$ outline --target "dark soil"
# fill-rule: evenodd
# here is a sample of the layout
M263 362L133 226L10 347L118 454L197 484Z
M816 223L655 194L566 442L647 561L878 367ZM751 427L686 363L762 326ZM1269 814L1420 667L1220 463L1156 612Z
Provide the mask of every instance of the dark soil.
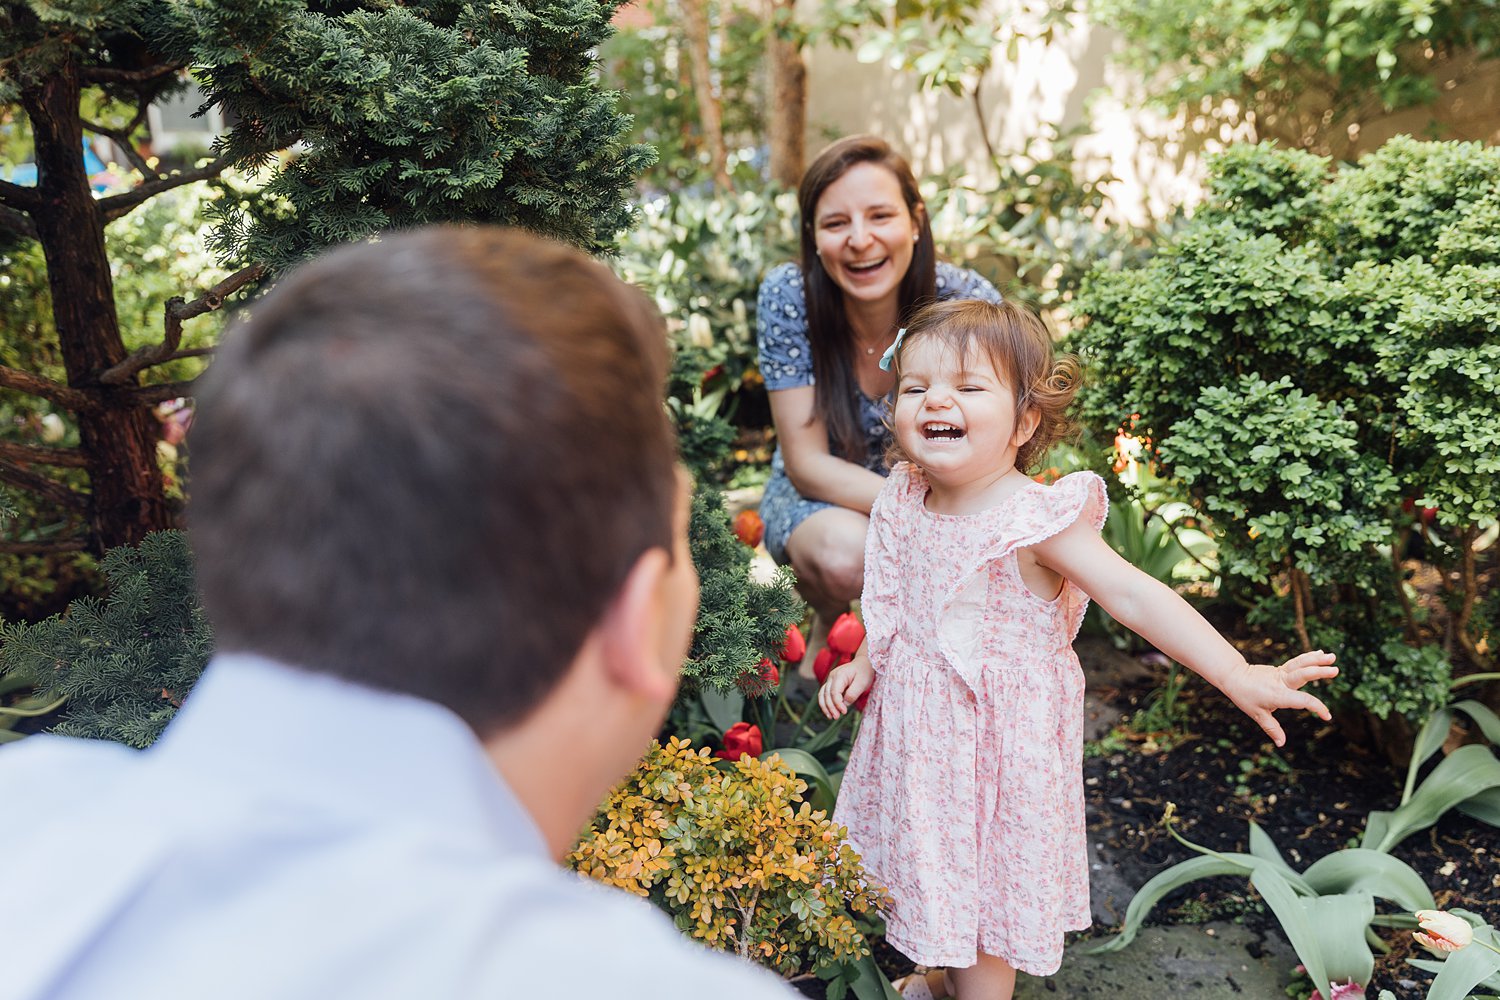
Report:
M1406 774L1382 753L1350 740L1336 728L1306 714L1297 718L1281 712L1289 743L1278 751L1226 699L1195 681L1189 684L1185 719L1175 730L1152 737L1121 727L1126 749L1087 760L1084 777L1094 823L1090 839L1101 843L1101 853L1134 887L1194 854L1171 838L1160 821L1167 802L1177 805L1177 830L1187 839L1215 851L1247 851L1249 820L1254 819L1270 836L1292 867L1300 871L1326 854L1358 844L1369 812L1396 808ZM1434 827L1412 835L1392 852L1424 878L1441 908L1461 907L1482 915L1492 926L1500 925L1500 829L1451 811ZM1152 922L1194 922L1211 919L1240 919L1250 928L1280 935L1279 925L1245 880L1225 877L1197 882L1168 897L1153 915ZM1427 957L1405 932L1381 931L1393 951L1378 959L1369 997L1389 988L1400 998L1425 996L1430 976L1405 963L1407 957ZM1142 692L1121 693L1121 708L1129 714L1145 699ZM1392 909L1377 899L1377 913ZM1114 929L1096 926L1096 935Z

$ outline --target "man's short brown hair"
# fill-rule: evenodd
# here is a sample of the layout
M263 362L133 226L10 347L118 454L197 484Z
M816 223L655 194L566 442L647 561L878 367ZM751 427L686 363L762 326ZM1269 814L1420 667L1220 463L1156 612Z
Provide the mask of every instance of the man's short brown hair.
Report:
M249 318L228 334L202 390L192 436L190 527L202 595L221 650L255 652L296 666L434 700L456 711L483 737L524 717L558 681L640 555L651 547L671 548L675 447L662 401L668 354L661 320L644 296L577 251L523 233L489 228L431 227L342 248L299 269L249 309Z

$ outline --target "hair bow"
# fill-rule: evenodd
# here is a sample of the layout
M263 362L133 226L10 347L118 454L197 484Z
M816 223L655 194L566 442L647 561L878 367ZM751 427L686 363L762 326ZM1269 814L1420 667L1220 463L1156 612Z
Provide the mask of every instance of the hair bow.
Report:
M879 361L879 368L884 371L890 371L895 355L901 344L906 332L906 327L899 328L894 340L882 355Z

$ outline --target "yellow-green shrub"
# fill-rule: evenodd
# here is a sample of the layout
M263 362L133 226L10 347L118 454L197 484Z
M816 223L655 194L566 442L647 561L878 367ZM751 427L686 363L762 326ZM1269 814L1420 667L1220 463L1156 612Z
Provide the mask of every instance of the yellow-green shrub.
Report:
M850 915L867 913L884 898L884 891L866 881L858 855L844 842L845 831L801 799L807 787L778 757L723 762L673 736L665 747L655 742L638 767L609 797L567 862L580 873L650 899L673 916L679 928L711 946L750 958L787 975L866 955L869 948Z

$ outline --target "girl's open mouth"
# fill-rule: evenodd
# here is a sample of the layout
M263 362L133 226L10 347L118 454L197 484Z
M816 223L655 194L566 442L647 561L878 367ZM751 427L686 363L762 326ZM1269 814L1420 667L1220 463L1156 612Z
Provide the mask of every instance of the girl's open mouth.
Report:
M889 258L882 258L876 261L856 264L854 263L849 263L845 265L846 269L856 274L868 274L878 269L886 263Z
M932 423L923 426L922 430L924 437L928 440L956 440L965 436L965 431L955 425L944 423Z

